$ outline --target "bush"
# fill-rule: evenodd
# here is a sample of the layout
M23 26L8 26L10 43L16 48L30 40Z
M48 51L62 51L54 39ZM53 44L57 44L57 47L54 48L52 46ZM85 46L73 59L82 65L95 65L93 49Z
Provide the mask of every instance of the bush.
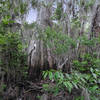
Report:
M74 66L71 74L68 74L61 71L51 70L43 71L43 75L44 79L48 79L55 84L57 84L50 87L50 84L49 84L45 86L49 86L49 87L45 87L46 91L52 92L57 94L58 93L63 90L67 90L69 93L73 92L73 89L79 89L86 88L90 94L90 96L91 100L98 100L98 98L100 94L100 86L99 88L100 82L100 70L99 66L100 62L100 59L97 59L96 56L95 52L93 55L92 55L88 53L85 53L87 54L83 54L85 55L81 57L81 61L79 60L74 60L73 62L73 66Z
M8 77L7 79L17 80L19 77L19 81L21 77L25 77L27 72L27 61L26 63L27 59L26 61L27 57L26 55L23 51L23 47L20 37L21 36L17 33L10 33L10 32L6 34L0 34L0 47L1 61L0 65L3 71L7 73L7 77ZM9 77L12 76L12 78Z
M86 87L90 93L91 95L91 99L94 100L94 99L95 98L99 96L96 96L100 94L100 88L99 90L100 86L99 88L100 82L100 66L99 68L100 64L100 59L96 57L96 55L94 52L92 55L88 53L84 54L81 58L81 61L77 60L74 60L73 63L74 68L75 66L74 70L79 70L77 71L81 72L84 77L86 81ZM99 100L97 99L95 99L95 100Z

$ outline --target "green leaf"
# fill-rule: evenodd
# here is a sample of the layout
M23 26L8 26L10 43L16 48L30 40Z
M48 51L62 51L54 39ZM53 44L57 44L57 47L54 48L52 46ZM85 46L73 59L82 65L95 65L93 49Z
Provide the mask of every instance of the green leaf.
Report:
M86 83L86 82L84 78L81 78L81 81L85 83Z
M70 93L73 87L72 82L71 84L68 80L67 82L62 83L65 85L65 88L66 86Z
M43 74L43 78L45 79L47 77L48 73L44 71Z
M97 79L97 75L94 73L92 73L93 77L96 79Z
M45 91L47 91L49 88L49 84L43 84L42 86Z
M78 89L78 87L76 83L72 81L73 86L77 89Z
M98 86L96 85L90 88L91 91L96 91L98 88Z
M93 68L90 68L90 70L93 74Z
M56 80L60 77L58 76L60 76L58 71L57 70L54 74L55 81Z
M69 74L65 74L68 79L71 80L71 78Z
M63 80L64 78L64 76L62 72L60 72L60 79Z
M52 80L53 78L53 73L51 72L49 72L49 79Z

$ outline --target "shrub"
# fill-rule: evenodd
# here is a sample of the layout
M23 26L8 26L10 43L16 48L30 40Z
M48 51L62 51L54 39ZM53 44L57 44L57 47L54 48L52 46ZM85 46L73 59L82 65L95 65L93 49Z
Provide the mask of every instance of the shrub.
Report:
M10 32L6 34L0 34L0 47L1 61L0 65L3 71L7 73L8 76L6 76L10 78L8 79L12 79L10 77L11 75L13 80L14 78L14 80L18 79L18 76L26 76L27 68L27 61L26 63L27 59L26 61L27 56L26 55L23 51L23 47L20 37L21 36L17 33L10 33ZM19 81L20 79L22 77L19 77Z

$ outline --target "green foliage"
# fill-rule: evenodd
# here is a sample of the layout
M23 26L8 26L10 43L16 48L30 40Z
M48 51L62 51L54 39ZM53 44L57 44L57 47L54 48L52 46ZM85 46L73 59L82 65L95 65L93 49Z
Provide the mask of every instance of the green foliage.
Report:
M42 40L43 40L44 44L50 48L51 48L52 52L54 52L56 54L61 54L67 52L70 47L72 46L74 48L76 45L75 41L71 38L67 36L67 35L60 32L57 32L53 29L49 27L48 26L45 30L45 31L42 35L41 33L39 38Z
M100 64L100 59L96 58L96 54L94 52L94 55L92 55L88 53L86 54L84 54L84 55L80 57L81 61L77 60L74 60L73 63L76 69L80 71L84 71L88 72L86 71L91 72L91 70L89 69L94 68L93 70L95 70L95 68L99 68Z
M2 19L2 23L5 25L8 25L10 20L9 21L10 17L11 16L6 16Z
M33 0L31 1L33 9L35 7L37 7L38 1L39 0Z
M13 5L10 4L14 2L9 2L9 0L3 0L1 1L0 2L0 12L1 16L0 19L1 17L0 21L1 19L0 28L0 66L1 70L5 73L7 77L6 77L5 81L9 81L10 82L15 81L13 82L26 78L27 74L27 68L28 70L27 63L27 56L24 52L24 50L23 52L24 47L22 43L20 33L13 33L10 31L12 27L10 27L10 25L15 23L16 22L12 20L12 15L9 14L11 14L10 12L12 11L10 11L13 6ZM24 10L26 10L26 6L27 7L25 3L18 5L18 7L19 7L22 14L24 13ZM16 14L14 14L18 12L18 9L16 9L16 12L11 12L16 16ZM13 10L15 11L15 9Z
M87 9L92 6L93 6L93 5L95 2L95 0L88 0L90 1L86 1L85 4L85 9Z
M95 0L84 0L86 1L82 0L79 0L79 3L81 7L83 6L87 7L87 8L92 6L95 2Z
M71 21L71 27L74 28L80 28L81 27L81 23L79 19L80 18L73 18Z
M27 2L22 0L16 0L18 1L14 0L1 0L0 3L0 15L1 15L0 19L4 18L3 19L6 17L4 16L10 16L10 19L13 18L11 19L16 18L17 15L17 17L20 16L21 17L22 16L27 12L28 6ZM8 18L4 19L7 20L8 20ZM12 21L13 21L13 20L9 20ZM13 10L12 11L12 9L13 9ZM6 22L7 22L7 21L6 20Z
M75 100L84 100L84 97L82 96L78 96L80 97L76 97Z
M21 3L20 6L20 13L23 14L26 12L27 8L27 3Z
M21 40L19 34L15 33L10 33L10 32L6 34L1 35L3 34L0 34L0 52L2 56L0 57L2 57L1 60L2 64L1 65L2 69L7 73L11 74L12 75L19 74L23 76L23 74L24 76L27 70L27 66L25 62L26 62L26 54L22 51L23 49L22 42L19 40ZM15 72L12 71L16 70L15 71Z
M91 55L91 54L88 53L88 54L83 55L79 60L75 60L74 59L73 64L75 68L74 71L76 69L77 70L82 73L83 73L84 77L86 81L86 84L87 88L89 91L91 95L91 99L93 97L94 98L95 97L96 98L95 94L96 95L100 93L99 85L100 83L99 78L100 80L100 66L99 68L100 64L100 59L97 58L95 53ZM80 60L81 58L81 62Z
M72 92L73 88L79 89L84 87L85 88L89 91L91 99L93 100L95 97L95 100L99 100L96 98L99 96L100 92L99 86L100 82L100 66L99 68L100 64L100 59L98 59L95 53L92 55L88 53L81 56L79 60L74 60L73 63L74 68L73 69L71 74L64 73L61 71L51 70L43 71L43 75L44 79L48 79L55 84L57 85L52 85L52 87L49 87L50 85L50 83L45 85L48 86L44 88L47 90L45 91L54 92L52 93L56 94L63 90L67 90L70 94ZM77 100L82 100L83 98L81 97L79 98L75 99Z
M89 38L85 35L82 36L77 39L79 40L81 45L90 46L94 46L94 48L99 41L99 37L97 38L93 37L92 39L87 39Z
M85 74L85 73L83 74L77 71L73 71L72 74L62 73L64 72L53 70L48 70L50 71L46 70L48 71L43 71L43 75L44 79L48 79L47 78L52 82L56 85L54 85L50 86L51 83L45 84L43 84L43 89L48 92L53 93L56 95L57 94L61 91L66 90L70 93L76 88L77 89L83 88L83 87L88 89L89 93L90 93L90 97L92 98L96 98L96 95L100 93L100 91L99 87L95 81L96 80L93 76L92 74ZM75 100L83 100L83 97L79 97Z
M52 81L53 79L53 82L57 85L55 85L51 88L50 89L54 90L58 90L56 91L52 91L55 93L56 92L57 93L61 91L59 90L66 90L67 88L67 92L68 90L70 94L71 93L73 88L77 88L76 89L84 87L86 82L83 75L82 74L77 72L73 72L72 74L62 73L64 72L53 70L49 70L51 71L43 71L43 76L45 80L47 77ZM49 90L48 88L45 89ZM49 86L51 85L46 85Z
M6 84L1 84L0 87L0 93L2 93L6 87Z
M33 29L35 27L36 23L30 23L32 24L25 23L24 26L26 29Z
M58 3L57 6L55 14L56 14L56 19L59 20L61 19L62 13L62 3Z

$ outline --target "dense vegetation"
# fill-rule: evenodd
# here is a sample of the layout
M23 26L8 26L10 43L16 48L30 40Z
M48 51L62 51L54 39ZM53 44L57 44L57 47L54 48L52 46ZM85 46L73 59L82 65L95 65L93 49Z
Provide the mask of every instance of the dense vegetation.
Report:
M99 100L100 98L100 39L100 28L99 23L100 13L99 8L100 10L100 5L95 3L99 0L85 0L87 1L81 0L77 1L77 0L68 1L64 2L63 0L59 1L54 1L52 0L48 2L48 0L42 2L39 0L28 0L30 1L22 0L1 0L0 3L0 100L19 100L21 97L21 100L50 100ZM25 23L25 17L27 13L30 3L31 7L35 8L39 13L40 20L31 24ZM91 15L92 10L94 11L95 8L95 13L93 18L89 19ZM53 11L50 9L54 7L56 8ZM19 23L18 20L22 20ZM65 6L67 7L62 7Z

